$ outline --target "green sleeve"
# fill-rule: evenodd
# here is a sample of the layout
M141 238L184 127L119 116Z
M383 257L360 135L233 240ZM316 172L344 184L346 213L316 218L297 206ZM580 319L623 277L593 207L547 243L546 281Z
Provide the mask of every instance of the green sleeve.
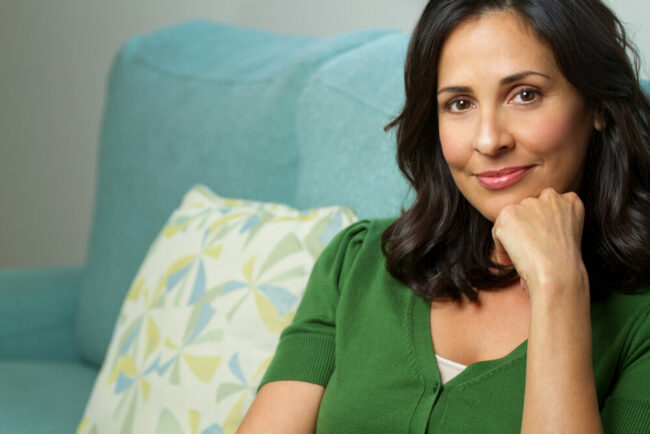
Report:
M354 259L363 240L369 223L361 220L347 228L337 235L323 251L315 263L304 294L292 323L282 333L274 357L259 386L260 387L269 382L283 380L297 380L326 386L334 369L335 357L335 337L336 315L339 299L339 282Z
M646 305L636 320L635 329L626 346L620 362L620 373L610 395L606 400L601 415L602 422L605 433L650 433L650 306Z

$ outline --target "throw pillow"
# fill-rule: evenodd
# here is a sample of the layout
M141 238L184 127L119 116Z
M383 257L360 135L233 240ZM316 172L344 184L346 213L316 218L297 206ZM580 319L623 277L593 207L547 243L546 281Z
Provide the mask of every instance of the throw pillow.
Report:
M202 186L197 186L188 192L153 243L123 303L107 354L96 381L83 418L77 430L78 434L129 433L234 433L256 393L256 388L271 359L281 331L291 322L315 259L335 234L357 219L352 211L342 207L330 207L299 211L284 205L222 198Z

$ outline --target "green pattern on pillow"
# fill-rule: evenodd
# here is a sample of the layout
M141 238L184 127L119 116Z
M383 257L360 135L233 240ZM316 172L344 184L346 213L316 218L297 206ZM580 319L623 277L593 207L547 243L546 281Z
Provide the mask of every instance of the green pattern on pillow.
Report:
M299 211L284 205L222 198L202 186L196 186L185 195L181 205L172 215L152 245L125 299L104 361L77 433L196 433L203 434L234 433L253 398L258 384L271 359L281 331L291 322L315 260L327 243L342 229L357 220L352 211L342 207L330 207Z

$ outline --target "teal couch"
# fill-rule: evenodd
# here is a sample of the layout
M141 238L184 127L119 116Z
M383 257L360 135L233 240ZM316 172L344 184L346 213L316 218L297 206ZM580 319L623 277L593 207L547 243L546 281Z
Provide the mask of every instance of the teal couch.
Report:
M121 303L153 239L184 194L193 184L202 183L222 196L281 202L300 208L337 204L350 206L361 218L395 215L410 201L407 185L395 166L393 134L381 129L399 110L403 101L402 71L408 36L402 33L383 30L362 31L326 39L284 36L196 20L133 39L117 55L110 74L99 148L95 206L87 258L84 267L0 271L0 433L71 433L76 429L108 345Z

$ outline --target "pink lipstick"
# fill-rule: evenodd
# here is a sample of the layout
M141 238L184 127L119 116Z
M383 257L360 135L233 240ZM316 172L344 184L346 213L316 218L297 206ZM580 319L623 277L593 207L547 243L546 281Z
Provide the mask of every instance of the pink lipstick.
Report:
M524 177L532 166L523 166L518 167L511 167L493 171L482 172L476 175L481 185L490 190L496 190L505 188L514 184Z

